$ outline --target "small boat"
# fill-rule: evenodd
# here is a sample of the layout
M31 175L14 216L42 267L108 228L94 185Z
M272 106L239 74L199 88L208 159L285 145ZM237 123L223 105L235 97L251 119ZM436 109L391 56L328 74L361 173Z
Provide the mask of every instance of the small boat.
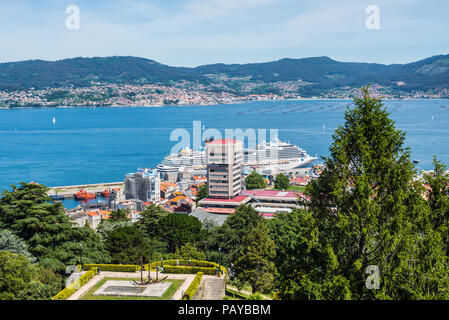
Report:
M414 158L413 163L415 163L416 164L420 162L419 160L415 159Z
M97 198L95 197L97 196L93 193L89 193L87 192L83 189L82 188L79 192L74 194L75 199L78 200L89 200Z
M53 117L52 122L54 125L56 122L56 121L55 117Z

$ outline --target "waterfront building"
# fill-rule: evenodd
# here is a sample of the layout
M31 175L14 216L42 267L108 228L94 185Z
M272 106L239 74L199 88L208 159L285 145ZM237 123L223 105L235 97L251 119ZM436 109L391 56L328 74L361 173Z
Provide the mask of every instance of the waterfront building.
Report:
M125 200L139 200L143 202L149 202L158 203L160 200L160 175L158 170L154 169L140 169L134 173L130 173L125 176Z

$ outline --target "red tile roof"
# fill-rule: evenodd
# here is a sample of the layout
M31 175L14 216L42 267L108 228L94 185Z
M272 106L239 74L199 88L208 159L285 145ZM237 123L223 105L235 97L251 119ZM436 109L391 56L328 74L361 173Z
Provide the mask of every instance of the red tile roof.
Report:
M221 199L205 198L201 201L221 202L241 202L248 198L248 196L246 195L240 195L230 199Z
M290 191L268 190L243 190L243 195L247 196L262 197L281 198L279 199L286 198L298 198L299 195L299 197L307 199L309 197L306 197L303 193L294 191Z
M226 214L231 214L235 213L235 209L229 208L203 208L201 209L209 213Z

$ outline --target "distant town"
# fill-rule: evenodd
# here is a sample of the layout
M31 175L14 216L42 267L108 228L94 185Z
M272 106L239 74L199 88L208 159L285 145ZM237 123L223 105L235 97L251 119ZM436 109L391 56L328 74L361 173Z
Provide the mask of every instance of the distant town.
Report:
M298 87L307 85L300 81L281 81L274 83L249 83L236 92L221 89L216 86L210 87L196 83L184 81L173 85L145 84L141 85L133 84L94 83L90 86L84 87L64 87L40 89L33 88L14 91L0 90L0 108L29 107L125 107L183 105L211 105L235 103L249 101L284 100L289 99L352 99L357 93L359 89L351 87L343 87L330 89L316 96L304 97L298 94ZM371 85L372 96L388 99L441 99L449 97L449 89L406 92L398 92L390 88L379 85ZM269 93L270 89L266 89L268 93L253 94L254 89L261 86L275 88L278 93Z

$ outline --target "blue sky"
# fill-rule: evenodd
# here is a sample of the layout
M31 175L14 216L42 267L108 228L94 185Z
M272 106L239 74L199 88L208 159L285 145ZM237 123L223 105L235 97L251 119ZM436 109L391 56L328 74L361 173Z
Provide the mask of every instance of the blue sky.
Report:
M218 62L231 63L263 62L287 58L299 58L315 56L327 56L340 61L391 63L406 63L439 54L449 54L449 0L263 0L101 0L97 1L77 0L16 0L12 1L0 0L0 62L34 59L55 60L74 57L125 55L144 57L175 66L193 66ZM77 5L80 10L80 30L68 30L65 25L66 15L65 10L68 5ZM377 5L380 10L380 30L368 30L365 25L368 14L364 11L368 5Z

